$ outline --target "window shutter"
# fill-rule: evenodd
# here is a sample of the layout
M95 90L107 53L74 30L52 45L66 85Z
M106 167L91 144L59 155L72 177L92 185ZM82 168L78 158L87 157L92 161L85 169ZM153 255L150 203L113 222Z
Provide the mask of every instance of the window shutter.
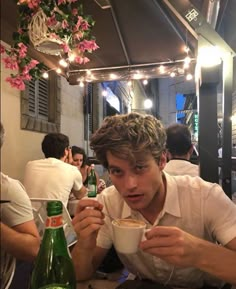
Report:
M45 79L39 79L38 82L38 115L39 117L44 119L48 119L48 81Z

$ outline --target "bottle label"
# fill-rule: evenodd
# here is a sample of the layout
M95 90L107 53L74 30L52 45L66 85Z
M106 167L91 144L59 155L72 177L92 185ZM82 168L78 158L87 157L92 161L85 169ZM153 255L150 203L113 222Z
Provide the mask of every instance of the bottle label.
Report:
M88 197L96 197L96 185L90 184L88 186Z
M56 228L54 229L62 227L63 225L62 215L57 215L59 216L53 216L49 217L48 215L46 222L46 228Z

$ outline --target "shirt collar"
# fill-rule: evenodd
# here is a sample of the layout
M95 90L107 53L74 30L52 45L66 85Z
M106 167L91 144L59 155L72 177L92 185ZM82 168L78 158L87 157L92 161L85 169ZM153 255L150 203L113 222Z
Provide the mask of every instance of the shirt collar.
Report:
M180 205L179 200L178 190L176 182L175 177L171 176L168 174L164 172L163 172L166 178L166 197L163 209L163 213L165 212L175 216L177 217L181 217Z

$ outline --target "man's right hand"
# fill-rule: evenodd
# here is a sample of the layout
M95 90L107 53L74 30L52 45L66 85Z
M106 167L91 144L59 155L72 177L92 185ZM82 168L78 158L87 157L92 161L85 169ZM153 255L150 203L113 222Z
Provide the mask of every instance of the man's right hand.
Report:
M104 223L104 216L102 212L103 205L96 200L91 198L92 199L81 199L78 204L75 215L72 221L73 226L76 233L78 237L78 241L80 248L89 249L94 249L96 246L96 240L98 232Z

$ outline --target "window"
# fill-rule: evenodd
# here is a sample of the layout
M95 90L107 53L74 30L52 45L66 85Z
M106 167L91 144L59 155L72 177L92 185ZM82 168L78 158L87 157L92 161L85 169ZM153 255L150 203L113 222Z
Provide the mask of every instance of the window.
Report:
M23 129L41 132L45 133L54 132L60 132L60 92L58 84L58 77L55 72L51 71L48 79L44 79L32 80L27 83L25 91L21 94L21 128Z

